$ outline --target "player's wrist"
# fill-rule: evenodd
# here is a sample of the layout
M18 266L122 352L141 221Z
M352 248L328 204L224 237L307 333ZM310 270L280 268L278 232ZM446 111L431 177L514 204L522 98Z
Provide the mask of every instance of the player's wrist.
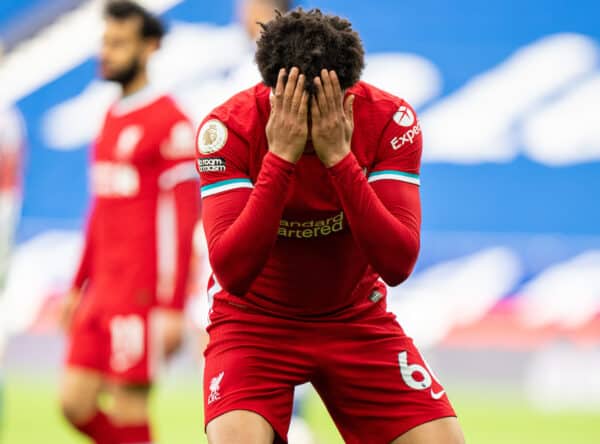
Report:
M280 159L285 161L289 163L296 164L299 159L301 155L284 150L283 150L276 148L270 148L269 151L274 155Z
M358 173L363 171L362 170L356 158L352 152L348 152L345 156L332 166L327 169L330 175L334 177L338 176L343 175L350 171Z
M321 158L322 162L326 168L333 168L345 159L350 153L350 149L342 149L341 151L329 153Z
M74 286L68 291L67 295L67 299L70 301L76 301L80 299L82 291L82 289L76 286Z

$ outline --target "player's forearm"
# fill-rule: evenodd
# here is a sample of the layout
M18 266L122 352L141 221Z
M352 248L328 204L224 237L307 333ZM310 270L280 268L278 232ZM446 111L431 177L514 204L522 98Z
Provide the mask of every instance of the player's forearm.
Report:
M355 240L359 245L366 256L370 264L390 286L397 285L407 279L414 267L418 254L420 242L419 225L415 223L411 213L420 210L410 208L393 213L387 208L369 184L361 168L353 154L349 155L329 170Z
M238 202L236 208L244 207L232 223L219 230L218 219L223 220L223 212L226 212L235 191L221 197L215 196L212 202L208 199L204 201L204 222L208 240L211 265L219 282L228 292L238 295L244 295L263 268L268 259L272 247L276 240L287 193L294 170L294 164L284 160L269 152L265 157L254 188L247 198L247 202ZM221 199L222 205L219 205L217 199ZM243 195L243 189L237 193Z
M200 217L200 202L198 196L198 189L199 185L197 181L187 181L178 185L174 190L175 196L175 200L177 227L177 258L174 293L170 299L162 304L165 308L176 311L181 311L184 309L188 293L188 286L190 282L190 276L194 276L194 271L192 267L193 239L195 227Z
M91 266L91 252L86 241L80 262L72 283L72 288L79 290L81 290L87 281L89 277Z
M6 152L2 152L4 148L0 147L0 192L15 192L18 190L21 176L20 154L20 150L13 148L7 150L5 147Z
M72 288L79 290L83 288L90 276L92 264L93 232L94 209L92 207L86 227L84 235L84 241L79 264L72 282Z

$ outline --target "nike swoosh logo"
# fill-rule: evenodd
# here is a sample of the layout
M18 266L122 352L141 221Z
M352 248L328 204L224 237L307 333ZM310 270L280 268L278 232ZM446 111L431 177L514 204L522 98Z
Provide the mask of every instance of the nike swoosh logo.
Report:
M432 388L430 391L430 393L433 399L438 400L445 394L445 390L441 390L440 392L434 392Z

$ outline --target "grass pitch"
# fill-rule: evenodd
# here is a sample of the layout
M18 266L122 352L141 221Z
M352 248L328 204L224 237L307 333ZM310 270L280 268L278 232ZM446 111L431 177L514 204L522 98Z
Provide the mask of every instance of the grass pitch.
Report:
M449 392L459 416L469 444L600 444L600 413L575 413L546 414L533 410L522 397L514 391L461 389L450 387ZM51 381L11 375L5 379L2 430L0 440L1 444L36 444L40 443L81 444L88 442L69 429L61 417L57 405L57 385ZM153 396L153 415L156 426L157 444L197 444L206 442L203 431L201 386L199 381L168 382L157 388ZM307 403L305 416L319 440L319 444L335 444L343 442L317 396L312 396Z

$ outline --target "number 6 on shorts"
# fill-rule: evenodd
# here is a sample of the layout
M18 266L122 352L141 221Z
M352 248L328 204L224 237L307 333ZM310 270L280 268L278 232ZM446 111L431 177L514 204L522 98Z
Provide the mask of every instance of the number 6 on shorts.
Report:
M400 371L403 381L411 388L418 390L424 390L431 387L433 381L432 374L424 367L418 364L408 364L408 353L404 351L398 354L398 356ZM413 377L414 373L420 374L421 378L418 380Z

